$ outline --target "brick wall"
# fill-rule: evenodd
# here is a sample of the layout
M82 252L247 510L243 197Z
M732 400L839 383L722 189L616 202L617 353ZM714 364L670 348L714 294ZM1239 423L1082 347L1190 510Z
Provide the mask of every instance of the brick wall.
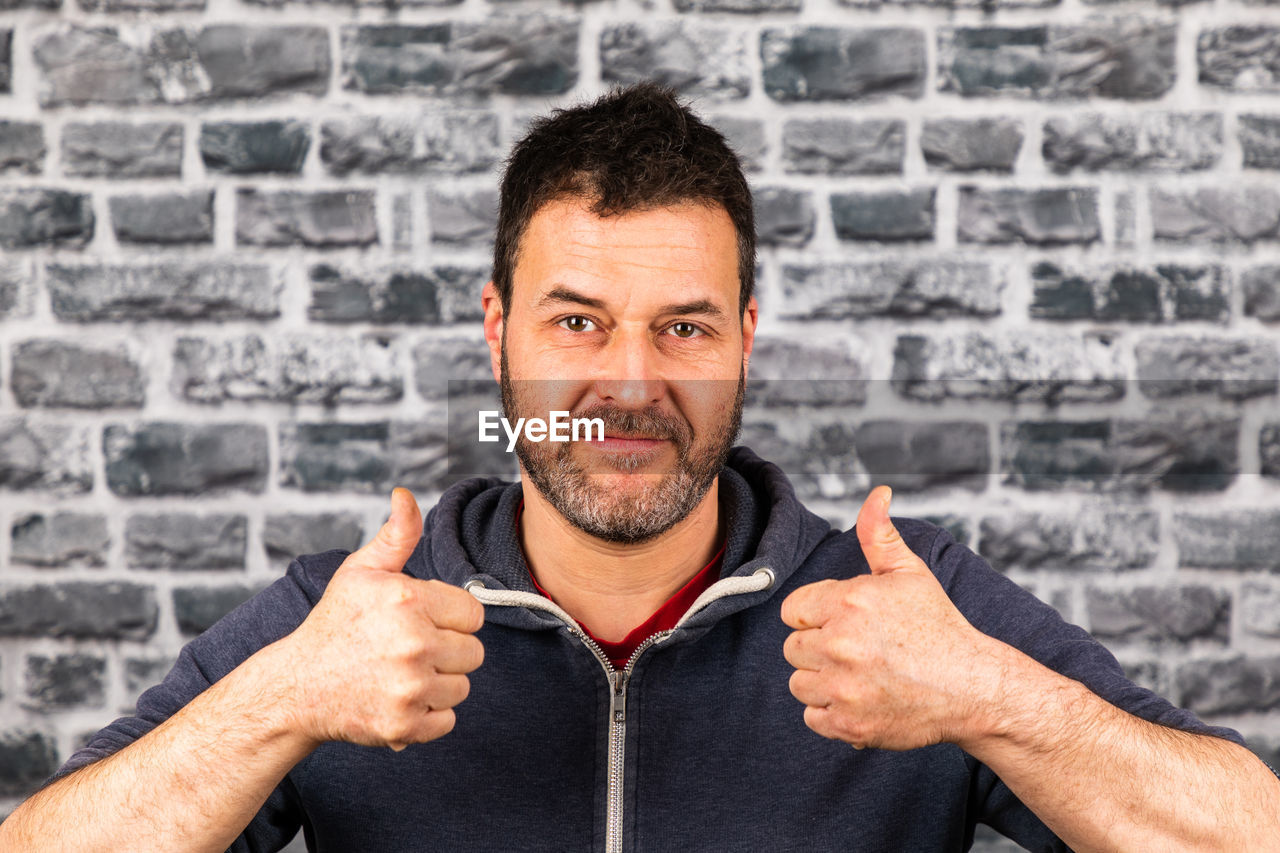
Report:
M430 506L444 482L444 378L484 375L477 292L487 277L498 165L530 115L648 75L678 84L743 154L758 197L762 336L754 370L773 381L754 391L744 439L791 471L811 505L846 526L870 484L894 484L897 514L933 517L1111 647L1137 678L1213 721L1238 726L1273 763L1280 749L1280 356L1280 8L1269 2L690 0L569 4L528 0L310 3L223 0L0 0L0 814L164 673L181 644L279 574L292 553L359 544L381 521L391 485L408 485Z

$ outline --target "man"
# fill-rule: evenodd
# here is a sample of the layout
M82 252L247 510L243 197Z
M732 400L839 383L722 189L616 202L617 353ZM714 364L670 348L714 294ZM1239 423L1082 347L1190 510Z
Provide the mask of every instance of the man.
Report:
M754 237L748 185L725 142L659 87L638 86L535 122L507 163L492 280L483 292L485 334L509 419L563 410L604 422L604 440L561 444L520 441L522 484L472 478L448 490L422 523L411 494L393 491L391 518L364 549L300 557L282 579L187 646L166 681L141 697L137 714L106 727L0 829L3 850L278 850L301 826L310 849L331 851L470 850L965 850L981 821L1035 850L1280 850L1280 781L1226 729L1213 728L1127 681L1108 652L931 524L888 517L888 489L873 489L852 532L839 533L800 505L782 472L734 442L758 314L752 291Z

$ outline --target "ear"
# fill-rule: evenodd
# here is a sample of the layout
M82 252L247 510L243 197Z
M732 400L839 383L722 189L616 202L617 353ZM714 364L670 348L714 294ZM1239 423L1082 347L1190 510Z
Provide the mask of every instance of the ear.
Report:
M758 306L756 298L752 295L748 302L742 319L743 355L743 373L745 378L748 372L750 356L754 345L754 335L758 320Z
M501 351L504 319L501 299L494 283L491 279L482 290L482 305L484 313L484 336L490 351L491 361L491 367L495 381L501 381Z

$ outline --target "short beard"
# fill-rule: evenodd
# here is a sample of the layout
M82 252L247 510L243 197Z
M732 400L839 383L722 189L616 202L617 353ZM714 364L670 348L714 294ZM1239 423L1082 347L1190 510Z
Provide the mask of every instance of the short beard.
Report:
M572 456L573 443L529 442L522 432L517 440L516 453L530 481L563 517L580 530L603 541L621 544L637 544L652 540L688 516L703 499L726 462L741 428L746 374L741 370L730 418L717 424L703 448L694 447L697 437L687 421L653 406L640 410L628 410L600 402L571 416L602 419L606 433L670 439L675 443L677 458L673 472L635 475L658 481L635 493L620 494L593 482L594 474ZM504 417L513 422L522 415L544 417L548 414L525 411L510 377L504 340L501 355L501 392ZM616 471L628 472L649 461L642 455L600 461Z

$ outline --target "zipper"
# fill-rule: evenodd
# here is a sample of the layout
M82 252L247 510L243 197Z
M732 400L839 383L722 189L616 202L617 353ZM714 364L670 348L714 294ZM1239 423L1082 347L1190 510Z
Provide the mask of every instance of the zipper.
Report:
M696 600L673 628L650 635L635 649L622 670L616 670L598 643L583 631L576 621L561 607L543 595L513 590L490 590L477 577L466 581L462 586L484 605L521 606L550 613L560 619L593 654L601 665L610 688L607 763L606 821L605 853L623 853L623 803L624 799L627 697L627 687L637 659L651 647L669 638L695 614L716 600L732 595L763 590L774 584L775 574L770 568L759 568L749 577L734 577L717 581Z

